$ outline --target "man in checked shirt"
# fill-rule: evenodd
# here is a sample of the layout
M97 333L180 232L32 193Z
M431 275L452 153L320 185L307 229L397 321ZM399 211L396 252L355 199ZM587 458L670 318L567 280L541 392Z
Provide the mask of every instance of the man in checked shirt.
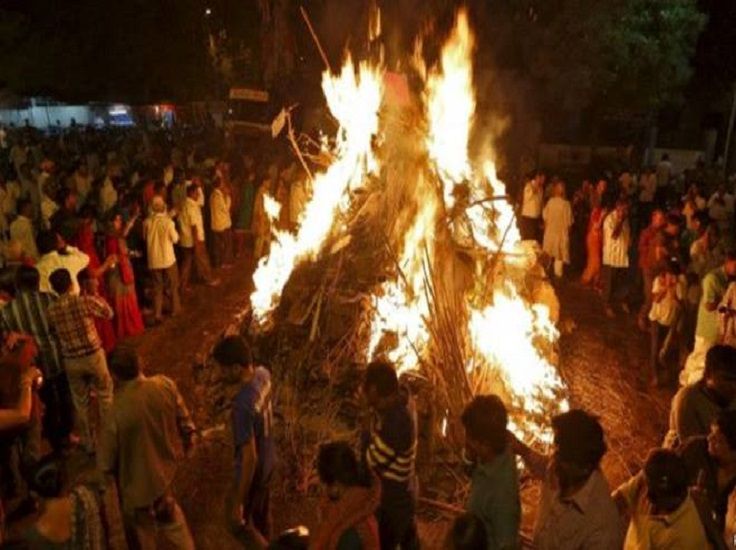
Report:
M399 546L402 550L419 548L415 519L416 492L415 464L417 441L417 426L415 405L407 390L401 387L394 367L388 363L379 361L368 364L362 389L372 412L370 428L363 436L364 457L368 467L380 478L382 487L381 501L377 514L381 547L385 550L393 550Z
M49 307L47 315L52 328L58 337L74 406L76 413L76 425L83 448L90 454L95 452L94 440L91 433L88 414L90 388L95 388L100 419L102 423L111 406L113 386L102 344L94 322L95 318L112 319L113 312L109 304L98 295L74 295L70 272L62 268L53 272L50 277L51 286L59 298Z

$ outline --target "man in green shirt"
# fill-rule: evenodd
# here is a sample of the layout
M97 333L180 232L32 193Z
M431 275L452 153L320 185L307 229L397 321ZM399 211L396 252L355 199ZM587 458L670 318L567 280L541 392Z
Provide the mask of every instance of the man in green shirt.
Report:
M470 494L467 506L468 511L480 519L484 525L487 538L487 550L514 550L520 548L519 531L521 512L517 469L515 459L510 447L507 429L508 417L505 406L498 396L494 395L476 396L466 407L461 418L465 430L466 452L475 463L471 481Z
M719 341L719 321L717 308L727 289L730 280L736 277L736 250L730 250L727 254L724 264L708 273L702 280L702 292L698 312L694 348L687 360L684 368L680 375L680 384L683 386L697 382L701 378L705 364L705 356L708 350Z

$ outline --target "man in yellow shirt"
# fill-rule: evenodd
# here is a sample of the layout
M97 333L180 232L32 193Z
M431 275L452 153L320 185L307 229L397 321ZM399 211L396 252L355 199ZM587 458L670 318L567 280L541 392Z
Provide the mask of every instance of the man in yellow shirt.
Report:
M624 544L624 550L667 550L708 549L712 547L707 537L697 508L688 491L688 476L684 462L678 455L671 451L662 448L651 451L642 471L620 486L613 494L614 499L622 512L628 513L630 520Z

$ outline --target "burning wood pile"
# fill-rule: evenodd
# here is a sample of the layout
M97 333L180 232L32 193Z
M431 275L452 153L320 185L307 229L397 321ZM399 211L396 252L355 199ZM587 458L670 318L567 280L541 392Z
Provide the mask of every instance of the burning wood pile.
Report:
M537 260L536 246L521 240L503 182L497 179L490 143L478 158L469 158L469 143L475 115L472 58L474 40L465 12L460 11L437 65L427 70L418 46L414 70L420 77L421 91L402 90L405 101L392 100L391 75L379 62L353 62L349 57L338 74L324 73L323 88L328 106L339 127L334 138L322 141L328 163L307 180L310 195L294 232L274 229L269 253L261 259L253 278L251 331L268 351L275 371L295 378L301 387L357 385L360 365L375 358L389 358L401 373L414 376L433 411L433 429L441 436L453 437L455 420L472 394L492 392L503 396L511 412L512 430L529 442L549 442L549 417L567 407L565 387L555 366L557 300ZM264 198L267 214L275 220L281 207L274 198Z

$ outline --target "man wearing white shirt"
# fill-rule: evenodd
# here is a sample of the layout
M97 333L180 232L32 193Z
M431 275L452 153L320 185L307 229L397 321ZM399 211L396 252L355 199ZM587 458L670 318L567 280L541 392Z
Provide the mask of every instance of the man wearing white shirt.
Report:
M10 225L10 239L20 243L24 255L31 258L35 261L39 259L39 253L36 245L35 232L32 221L33 213L33 206L30 200L25 199L18 202L18 216Z
M541 220L544 198L544 189L545 177L543 173L538 173L533 178L528 181L524 187L523 193L521 214L519 222L521 236L523 240L535 240L541 243Z
M151 206L152 214L144 221L143 231L147 247L148 266L153 276L154 286L154 307L155 321L158 325L162 320L163 300L166 286L168 285L172 300L172 315L177 314L180 310L179 283L179 277L174 248L175 244L179 242L179 235L171 218L166 211L166 204L163 198L157 195L152 200Z
M77 168L71 178L71 187L76 192L80 206L83 205L92 189L92 177L89 172L86 162L80 162Z
M231 198L229 192L225 187L221 178L216 178L214 182L214 190L210 197L210 219L213 243L213 264L215 268L225 265L226 267L230 265L232 260L232 241Z
M202 279L210 286L216 286L220 281L213 278L205 244L205 237L202 213L201 199L202 194L198 184L190 184L187 188L187 197L183 204L179 217L180 239L180 244L182 255L181 286L184 291L188 291L193 263L196 264L197 274Z
M710 217L718 226L723 235L728 235L730 230L734 212L734 196L727 192L727 188L725 184L720 184L716 192L712 195L707 204Z
M89 265L89 256L74 247L66 245L61 236L52 231L45 231L39 234L37 241L39 251L41 256L36 265L40 278L39 291L49 293L53 292L49 279L52 273L58 269L66 269L71 276L72 282L71 294L79 296L80 290L76 276ZM114 257L110 256L103 266L107 268L109 263L114 262Z
M627 296L627 279L629 267L630 227L628 220L628 202L624 199L619 199L614 210L605 219L603 225L603 246L602 265L603 293L606 315L610 317L614 316L613 306L614 300L619 301L624 312L628 313L629 309L626 302Z

